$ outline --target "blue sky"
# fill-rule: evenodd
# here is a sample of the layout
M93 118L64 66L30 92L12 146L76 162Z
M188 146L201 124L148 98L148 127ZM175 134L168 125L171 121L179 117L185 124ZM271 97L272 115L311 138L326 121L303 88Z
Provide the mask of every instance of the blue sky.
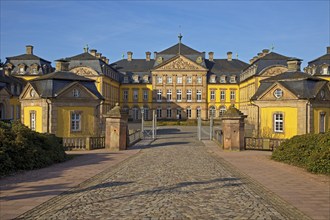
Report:
M133 58L144 58L146 51L160 51L176 44L178 40L177 36L181 32L183 36L182 42L187 45L199 51L213 51L215 58L225 58L228 51L232 51L233 55L246 62L263 49L274 45L274 51L287 56L299 57L304 60L303 67L309 61L325 54L326 47L330 45L330 8L329 1L183 1L49 1L29 1L1 0L0 23L1 32L0 37L0 55L2 62L7 57L25 53L25 45L34 45L34 53L39 56L50 61L55 65L54 60L75 55L83 52L83 48L87 43L90 49L95 48L113 62L119 60L128 51L133 51Z

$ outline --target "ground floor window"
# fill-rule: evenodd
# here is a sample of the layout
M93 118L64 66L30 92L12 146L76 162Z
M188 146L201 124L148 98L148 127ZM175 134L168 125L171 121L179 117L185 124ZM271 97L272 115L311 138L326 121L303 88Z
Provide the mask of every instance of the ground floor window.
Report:
M319 131L320 133L324 133L325 131L325 118L326 114L325 112L321 112L320 114L320 118L319 121L320 119L319 124Z
M283 132L284 130L284 120L283 113L275 113L274 116L274 132Z
M81 112L72 112L71 115L71 131L81 131Z
M139 116L139 109L135 107L134 109L133 107L133 120L138 120Z
M213 106L211 106L209 110L209 116L214 118L215 116L215 107Z
M196 116L197 118L201 116L201 108L199 106L196 110Z
M187 108L186 113L187 111L187 118L191 118L191 108Z
M34 111L30 111L30 129L34 131L36 130L36 112Z
M162 109L161 108L157 108L156 115L157 113L157 118L161 118L162 116Z
M225 114L226 110L226 107L225 106L221 106L219 110L219 117L221 117Z
M167 118L171 118L172 116L172 110L173 109L169 108L167 110Z

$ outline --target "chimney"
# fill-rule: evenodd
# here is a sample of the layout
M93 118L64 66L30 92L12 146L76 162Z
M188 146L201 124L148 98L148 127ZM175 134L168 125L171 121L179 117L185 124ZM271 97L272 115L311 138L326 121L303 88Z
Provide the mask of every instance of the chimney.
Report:
M69 71L69 62L63 59L59 59L61 60L56 60L56 71Z
M101 58L102 61L106 62L106 58L107 57L103 56Z
M300 71L301 69L300 70L301 61L303 60L296 58L292 58L288 60L287 61L288 71L293 72Z
M26 54L33 54L33 46L31 45L27 45L26 48Z
M150 61L151 52L147 51L149 52L146 52L146 61Z
M227 59L228 61L232 61L232 52L227 52Z
M259 52L261 53L257 53L257 57L260 58L263 56L263 53Z
M96 53L96 58L97 58L101 59L102 55L102 53Z
M109 59L107 58L106 57L105 61L108 65L109 63Z
M327 54L330 54L330 46L328 46L327 49Z
M128 55L127 59L128 61L132 61L132 56L133 52L129 52L131 51L127 52L127 57Z
M214 52L210 52L208 53L209 57L209 61L212 61L213 63L214 59Z
M95 49L91 49L90 52L91 55L96 56L96 54L97 50Z

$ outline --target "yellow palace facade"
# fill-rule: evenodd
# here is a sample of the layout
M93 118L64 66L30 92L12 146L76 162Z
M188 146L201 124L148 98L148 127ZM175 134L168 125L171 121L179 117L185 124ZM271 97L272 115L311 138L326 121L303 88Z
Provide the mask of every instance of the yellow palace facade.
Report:
M58 60L54 69L50 66L50 62L33 55L33 47L27 46L26 54L8 58L3 68L0 80L1 108L2 119L19 119L25 124L36 131L53 133L61 137L96 136L101 135L104 128L104 116L117 102L129 113L129 120L136 121L141 120L141 111L144 111L145 120L151 120L153 109L157 115L158 120L193 120L199 117L207 121L211 116L215 119L220 119L230 105L234 105L247 115L246 123L252 128L249 135L267 137L288 138L298 134L324 132L330 129L330 47L327 48L326 54L310 62L302 73L299 59L285 56L268 50L263 50L248 63L234 58L229 51L223 59L216 59L213 52L206 54L193 49L181 43L181 37L179 43L152 55L148 51L143 59L133 59L133 52L127 52L127 58L112 63L94 49L84 48L84 53ZM1 82L7 77L23 80L20 96L13 96L10 91L11 81ZM18 111L16 107L11 108L11 102L21 106Z

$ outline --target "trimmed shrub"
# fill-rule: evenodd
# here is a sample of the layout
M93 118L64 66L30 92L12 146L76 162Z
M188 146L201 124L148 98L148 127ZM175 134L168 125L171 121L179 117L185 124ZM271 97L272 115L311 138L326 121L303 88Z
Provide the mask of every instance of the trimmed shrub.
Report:
M62 147L61 139L51 134L43 134L33 131L19 122L14 122L11 124L0 122L0 176L6 175L21 170L28 170L45 167L57 162L61 162L67 159L63 146Z
M272 159L290 164L304 168L311 172L315 173L326 174L330 175L330 131L323 134L314 134L298 135L291 138L285 141L274 151L272 155Z

